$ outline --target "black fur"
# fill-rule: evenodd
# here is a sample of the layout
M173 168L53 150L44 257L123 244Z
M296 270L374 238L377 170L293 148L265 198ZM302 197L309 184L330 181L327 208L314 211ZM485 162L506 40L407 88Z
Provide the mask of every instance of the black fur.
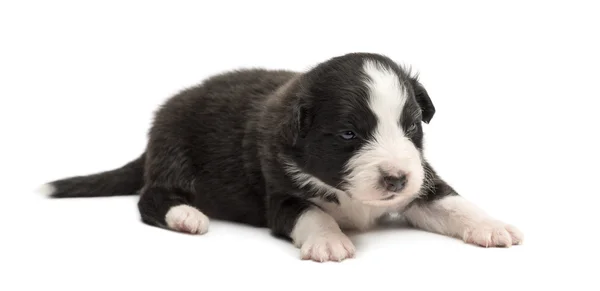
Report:
M75 177L52 182L56 190L54 197L108 196L140 193L138 207L143 222L152 225L165 227L165 214L173 205L186 204L194 206L211 218L238 222L261 227L269 227L277 236L288 237L298 216L313 205L306 198L322 195L310 189L297 187L285 171L285 157L289 157L303 170L334 187L340 187L343 183L342 165L362 146L362 138L370 137L376 122L367 105L367 92L361 81L365 77L360 69L362 62L367 58L376 60L394 70L411 90L412 103L405 107L403 116L413 116L399 121L417 147L422 150L422 130L420 122L430 123L436 110L423 86L413 77L386 57L374 54L354 53L331 59L304 73L280 70L251 69L229 72L215 76L170 98L157 112L149 133L146 151L141 157L120 169L84 177ZM429 182L435 185L424 185L428 192L423 199L430 201L442 191L444 195L452 191L431 169ZM339 136L346 131L352 131L360 138L345 140ZM336 196L327 196L328 201L337 201Z
M52 193L52 197L57 198L84 197L96 197L126 195L136 195L143 185L143 178L145 155L144 153L137 159L130 162L119 168L112 170L85 176L78 176L52 182L53 185L56 190Z

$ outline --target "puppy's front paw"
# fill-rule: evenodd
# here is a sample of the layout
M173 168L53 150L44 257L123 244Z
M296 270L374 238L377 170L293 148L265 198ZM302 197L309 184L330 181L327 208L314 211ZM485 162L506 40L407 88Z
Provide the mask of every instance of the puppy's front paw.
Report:
M341 232L332 232L328 233L316 234L310 236L301 246L301 256L303 260L311 260L319 262L334 261L338 262L348 258L352 258L355 253L355 247L348 237Z
M508 247L522 243L524 237L521 231L514 226L499 221L491 220L485 220L465 232L463 239L465 242L485 247Z

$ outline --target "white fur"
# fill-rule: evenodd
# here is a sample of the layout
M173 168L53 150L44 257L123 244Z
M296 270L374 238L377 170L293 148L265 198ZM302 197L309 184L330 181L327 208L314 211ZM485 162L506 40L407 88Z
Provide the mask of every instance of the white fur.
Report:
M491 217L482 210L461 196L447 196L437 201L422 205L415 205L407 209L403 214L408 221L416 227L429 231L449 236L461 238L466 242L486 247L503 246L509 246L522 243L523 239L523 234L515 227L497 220Z
M177 206L171 207L166 214L165 219L168 227L174 230L185 232L193 234L205 234L208 230L209 222L209 218L197 209L193 207L188 205L183 204Z
M353 198L375 205L393 205L417 195L423 182L424 174L420 153L414 145L405 135L399 123L401 114L408 97L407 88L400 83L399 78L392 70L387 69L373 61L366 61L363 68L370 80L365 80L369 90L369 106L377 119L377 124L374 134L374 138L367 143L355 156L348 161L346 168L350 173L346 178L349 185L347 190ZM407 185L393 200L380 200L392 194L381 190L380 183L382 177L380 169L392 175L396 175L401 171L407 174Z
M337 195L339 204L328 202L319 198L313 198L311 201L326 211L331 216L332 216L342 229L355 230L367 230L377 224L378 219L385 215L396 213L406 204L411 201L409 198L391 205L372 205L352 199L346 195Z
M325 195L335 195L339 202L339 204L328 202L318 197L309 199L320 207L336 221L341 228L346 229L354 229L365 230L375 225L378 218L385 214L396 212L404 205L410 201L410 199L396 200L396 203L391 204L387 201L383 202L379 205L373 202L369 203L352 199L344 192L328 185L319 179L301 170L295 163L288 160L286 170L299 187L303 187L307 186L318 193Z
M46 197L50 196L56 191L56 187L50 184L44 184L40 186L34 191L41 195Z
M301 248L301 255L302 259L308 259L320 262L329 261L340 261L354 256L355 252L355 247L348 237L343 233L337 223L330 215L315 207L313 207L304 212L298 219L290 235L293 241L295 246Z

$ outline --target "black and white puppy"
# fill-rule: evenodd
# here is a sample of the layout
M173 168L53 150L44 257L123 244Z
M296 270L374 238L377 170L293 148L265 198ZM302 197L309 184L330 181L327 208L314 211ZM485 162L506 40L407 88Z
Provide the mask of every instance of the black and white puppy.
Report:
M436 112L426 90L412 74L385 56L367 53L351 53L328 60L305 72L258 69L238 70L217 75L172 97L157 111L149 133L146 151L135 160L117 169L85 176L78 176L51 182L45 186L51 198L88 197L140 194L138 206L142 221L147 224L186 233L202 234L208 231L210 218L269 228L274 235L290 239L300 249L302 258L318 261L338 261L355 256L355 246L342 230L367 230L389 214L400 214L413 226L428 231L459 238L469 243L487 247L511 246L522 242L524 236L518 229L491 217L461 196L438 176L422 154L423 138L422 123L429 123Z

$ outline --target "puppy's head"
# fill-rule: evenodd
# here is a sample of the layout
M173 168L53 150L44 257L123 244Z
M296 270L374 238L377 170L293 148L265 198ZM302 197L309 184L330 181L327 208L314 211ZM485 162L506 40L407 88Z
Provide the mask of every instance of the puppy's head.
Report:
M420 191L425 176L422 157L423 138L422 123L429 123L435 113L435 109L425 89L416 79L390 59L379 55L354 53L335 58L319 65L305 74L299 81L299 90L295 92L296 102L293 107L292 121L287 128L293 144L294 152L291 156L295 167L294 176L298 182L329 193L343 192L352 198L369 204L390 205L416 194Z

